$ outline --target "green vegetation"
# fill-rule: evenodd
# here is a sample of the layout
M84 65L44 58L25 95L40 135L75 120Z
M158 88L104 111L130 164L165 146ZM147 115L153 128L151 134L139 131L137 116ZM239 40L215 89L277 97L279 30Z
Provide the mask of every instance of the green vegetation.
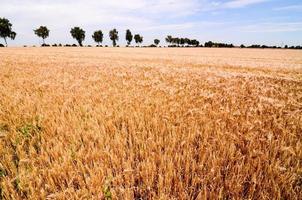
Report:
M45 45L45 40L48 36L49 38L49 32L50 32L48 28L45 26L40 26L40 27L34 30L34 32L37 36L42 38L43 40L43 45Z

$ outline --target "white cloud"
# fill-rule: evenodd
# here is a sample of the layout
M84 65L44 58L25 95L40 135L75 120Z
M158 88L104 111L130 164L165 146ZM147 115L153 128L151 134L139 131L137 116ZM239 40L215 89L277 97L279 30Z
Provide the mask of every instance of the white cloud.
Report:
M222 7L227 8L240 8L245 7L251 5L257 4L269 1L267 0L234 0L224 3Z
M257 33L272 32L270 33L279 32L291 32L302 31L302 22L280 23L262 23L244 26L240 29L244 32L252 32Z
M199 8L200 11L211 11L211 12L215 11L219 11L229 9L237 9L247 7L253 5L267 2L272 0L233 0L223 1L219 0L221 1L206 1L206 3L203 3Z
M277 7L272 10L279 11L302 11L302 5L291 5L289 6Z

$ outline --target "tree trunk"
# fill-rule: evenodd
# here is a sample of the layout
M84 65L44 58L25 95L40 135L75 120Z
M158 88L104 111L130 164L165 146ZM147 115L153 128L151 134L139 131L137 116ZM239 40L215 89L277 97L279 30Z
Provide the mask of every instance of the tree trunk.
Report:
M6 37L4 37L4 42L5 40L6 47L8 47Z

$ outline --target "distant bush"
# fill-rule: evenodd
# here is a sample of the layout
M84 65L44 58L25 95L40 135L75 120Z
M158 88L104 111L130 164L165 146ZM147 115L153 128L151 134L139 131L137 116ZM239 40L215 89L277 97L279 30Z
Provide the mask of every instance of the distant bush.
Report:
M76 44L72 44L72 47L77 47L77 45Z
M168 35L165 39L167 43L169 43L168 47L183 47L187 45L187 46L191 46L198 47L200 43L199 41L195 39L183 38L173 37L170 35Z
M40 46L45 47L50 47L50 45L48 44L43 44Z
M0 44L0 47L6 47L2 44Z
M108 45L105 45L105 47L108 47Z
M223 48L232 48L235 46L232 44L222 43L218 43L210 41L206 42L204 45L205 47L209 47L212 48L210 47Z
M53 44L52 47L57 47L57 44Z
M288 48L290 49L302 49L302 46L292 46L290 47Z
M274 49L280 49L283 47L277 46L271 46L263 45L253 44L255 45L251 45L246 48L260 48L265 49L269 48Z

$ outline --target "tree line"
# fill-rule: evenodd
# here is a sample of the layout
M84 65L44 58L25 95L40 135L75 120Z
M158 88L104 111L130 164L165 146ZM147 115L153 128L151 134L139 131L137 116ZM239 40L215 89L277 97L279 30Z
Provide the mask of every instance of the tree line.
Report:
M233 44L221 43L212 42L212 41L205 42L204 46L196 39L173 37L169 34L164 40L169 44L168 47L200 47L231 48L235 47ZM12 29L12 25L8 19L4 18L0 18L0 37L4 39L5 45L8 46L7 39L15 40L17 34ZM83 46L83 42L86 36L86 32L82 28L78 27L73 27L70 31L71 36L76 40L79 46ZM128 28L126 31L125 38L127 42L127 47L130 46L133 40L134 40L137 46L141 45L143 41L143 37L139 34L133 34ZM41 26L34 30L34 34L41 38L42 38L43 42L42 46L50 46L45 43L45 39L49 37L50 30L45 26ZM101 46L103 41L104 37L102 30L96 30L91 37L97 44L97 46ZM117 47L117 42L119 39L119 33L115 28L109 31L109 37L112 42L113 47ZM239 48L281 48L283 47L260 45L256 45L246 46L242 44ZM285 45L284 48L287 49L302 49L302 46L291 46ZM148 47L157 47L161 41L159 39L154 39L154 43ZM78 46L74 44L75 45L64 45L67 46ZM0 44L0 47L4 45ZM58 46L56 44L52 46ZM63 45L58 45L59 46Z
M242 45L241 44L240 48L255 48L260 49L258 48L264 49L268 49L266 48L273 49L280 49L283 47L279 46L275 46L259 45L254 45L256 44L248 46ZM302 49L302 46L290 46L286 45L282 48L287 49Z
M0 18L0 37L4 39L5 43L5 46L7 46L7 39L9 39L14 40L17 34L12 29L12 25L7 18ZM83 46L83 41L85 40L86 34L86 33L82 28L78 27L73 27L70 31L71 36L77 41L79 46ZM42 46L49 46L45 43L45 39L49 37L50 30L45 26L41 26L34 30L33 30L36 35L41 38L42 38L43 42ZM133 37L133 35L129 29L127 30L126 31L126 39L128 47L131 43L133 39L137 45L141 44L143 41L143 37L139 34L135 34ZM103 41L104 35L102 31L103 30L97 30L93 33L92 37L95 42L100 46L100 45ZM119 39L118 31L115 29L113 29L109 31L109 37L112 42L113 47L117 46L117 42ZM155 39L154 42L157 46L160 42L160 39Z
M170 44L169 46L172 47L178 47L183 46L181 47L188 46L193 46L197 47L200 46L200 42L199 41L195 39L183 38L173 37L170 35L169 35L165 38L166 42Z

